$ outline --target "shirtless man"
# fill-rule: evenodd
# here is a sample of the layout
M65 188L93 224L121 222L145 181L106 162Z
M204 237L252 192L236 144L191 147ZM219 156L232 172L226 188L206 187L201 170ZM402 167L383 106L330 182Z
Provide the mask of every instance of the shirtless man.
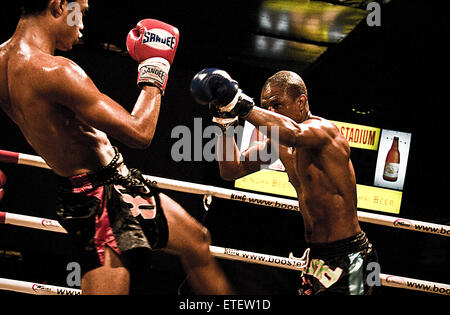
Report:
M81 287L83 294L130 294L130 275L133 271L133 262L131 258L154 249L162 249L179 255L194 291L201 294L231 294L231 289L221 270L209 251L210 237L207 231L178 204L167 196L150 187L138 170L126 168L120 153L110 143L107 134L132 148L143 149L148 147L154 135L168 72L178 44L178 29L157 20L143 20L128 34L127 45L131 56L140 63L138 81L141 91L131 114L120 105L100 92L83 70L71 60L53 55L55 50L68 51L78 41L83 29L83 15L88 9L88 0L23 0L22 16L11 39L0 46L0 107L18 126L30 145L51 167L59 182L57 215L61 223L75 239L81 252L83 273ZM154 28L167 37L162 48L161 38L151 35Z
M297 193L305 228L305 238L311 250L310 255L312 259L301 280L300 294L368 294L371 290L365 282L366 264L377 259L374 250L359 225L357 214L357 199L355 174L350 157L350 147L346 140L332 123L320 117L314 116L310 113L306 86L301 77L291 71L280 71L268 79L262 88L261 97L261 108L254 106L254 102L240 90L238 84L224 71L212 68L203 70L194 77L191 84L191 91L196 101L203 105L208 105L214 117L212 121L222 125L223 131L239 117L245 119L257 127L266 126L267 138L256 145L241 153L238 149L233 136L219 136L219 157L219 165L222 178L229 180L234 180L261 169L262 165L268 163L251 157L259 156L258 152L271 145L271 134L278 132L279 143L271 146L275 148ZM232 155L227 149L233 148Z

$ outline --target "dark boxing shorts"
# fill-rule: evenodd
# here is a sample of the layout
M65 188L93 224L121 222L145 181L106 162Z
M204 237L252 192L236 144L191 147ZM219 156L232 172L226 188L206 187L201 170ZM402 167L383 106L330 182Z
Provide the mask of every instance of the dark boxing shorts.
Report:
M310 252L310 261L300 280L299 294L302 295L367 295L371 294L373 290L373 286L368 285L366 281L368 277L367 265L372 262L377 262L377 255L372 245L367 238L364 231L354 236L343 240L330 243L322 244L309 244Z
M68 232L77 245L82 265L83 274L104 264L104 254L106 245L123 258L132 250L137 249L153 250L166 247L168 237L168 228L165 216L160 206L158 192L147 184L141 173L135 169L128 169L123 162L121 154L116 149L116 154L110 164L96 171L67 178L58 177L57 204L57 216L60 223Z

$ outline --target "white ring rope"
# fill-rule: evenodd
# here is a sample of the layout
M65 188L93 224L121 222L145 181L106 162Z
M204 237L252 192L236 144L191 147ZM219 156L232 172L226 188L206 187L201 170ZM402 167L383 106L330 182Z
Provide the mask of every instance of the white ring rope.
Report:
M307 249L301 258L293 257L292 253L288 257L281 257L228 248L213 246L209 246L212 256L219 258L269 266L278 268L302 271L307 266L309 259L309 250ZM379 273L382 286L392 287L425 292L446 295L450 295L450 285L385 274ZM68 233L56 220L32 217L5 212L0 212L0 223L13 225L61 233ZM0 289L11 290L8 288L15 288L15 280L0 279ZM18 288L23 288L27 292L19 291L19 292L35 294L44 294L30 290L28 283L24 286L18 283ZM60 294L66 291L52 291L53 293ZM8 286L6 281L14 282ZM68 288L58 288L62 290Z
M151 185L158 188L171 190L195 194L205 194L224 199L243 202L260 206L265 206L278 208L288 210L299 211L298 201L289 199L278 198L265 195L251 193L228 189L211 186L152 176L144 175L145 178L150 181ZM433 234L450 237L450 226L402 218L384 215L375 214L361 211L357 212L359 221L369 223L408 230Z
M81 295L82 291L79 289L55 286L44 284L0 278L0 290L12 291L26 294L43 295ZM450 295L450 286L443 284L402 277L388 275L380 273L381 285L389 287L406 289L417 291L440 294L443 295Z
M146 175L143 176L150 181L152 186L159 188L194 194L212 196L223 199L243 202L260 206L265 206L278 208L288 210L299 211L298 200L278 198L265 195L251 193L188 182ZM358 211L358 217L359 221L384 226L450 237L450 226L390 216ZM12 163L50 169L50 168L42 158L38 156L31 155L8 151L0 150L0 162Z
M253 252L236 249L219 247L215 246L210 246L210 251L212 256L223 259L239 261L249 263L264 265L272 267L287 269L293 270L302 271L308 266L309 260L309 249L306 249L303 256L299 258L294 257L290 252L289 258L257 253Z
M4 290L11 291L28 294L41 295L81 295L82 291L78 289L69 288L31 282L22 281L0 278L0 290Z
M283 268L301 271L307 266L309 250L306 251L302 258L296 258L291 255L290 258L274 256L235 249L214 246L210 246L211 254L216 257L232 260L236 260L249 263L265 265L274 267L285 266ZM0 212L0 223L48 231L66 234L68 233L60 224L57 220L48 219L16 214L8 212Z

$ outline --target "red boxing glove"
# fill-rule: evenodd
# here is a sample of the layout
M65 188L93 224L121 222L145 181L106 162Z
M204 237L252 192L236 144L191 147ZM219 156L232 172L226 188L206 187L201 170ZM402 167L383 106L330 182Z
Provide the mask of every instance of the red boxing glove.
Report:
M6 179L6 175L3 173L4 172L0 170L0 201L3 197L5 192L3 188L6 183L7 177Z
M132 58L140 63L138 70L138 85L149 84L153 85L159 88L163 95L165 90L168 78L168 74L175 55L179 39L179 32L177 28L160 21L152 19L146 19L140 21L135 28L130 31L127 37L127 48L129 53Z

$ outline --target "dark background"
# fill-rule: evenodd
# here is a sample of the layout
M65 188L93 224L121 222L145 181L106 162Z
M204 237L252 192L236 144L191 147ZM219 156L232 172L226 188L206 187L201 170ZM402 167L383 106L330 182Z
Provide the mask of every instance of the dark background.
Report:
M447 122L445 107L448 103L447 89L448 61L448 18L438 1L409 1L395 0L382 4L382 26L369 27L361 16L366 7L365 1L328 1L335 4L360 9L349 33L339 40L319 41L302 33L269 31L260 25L263 1L176 1L152 2L91 0L89 13L85 21L84 43L64 55L79 64L102 91L131 111L139 92L135 84L137 64L124 53L126 33L142 18L155 18L177 26L181 34L179 48L172 68L154 140L150 148L144 151L133 150L113 140L125 157L128 165L142 169L145 174L233 189L233 183L221 180L216 162L174 162L170 155L171 146L178 140L170 137L174 126L183 125L193 128L194 117L202 117L204 127L210 124L210 114L195 103L189 93L190 79L206 66L226 69L246 93L258 99L261 86L270 75L281 69L297 71L304 79L309 89L311 112L330 119L413 133L400 217L449 225L450 221L448 209ZM286 257L291 251L298 257L304 250L302 217L297 213L216 199L203 223L211 230L214 245ZM0 226L0 277L66 286L66 263L77 260L65 235L11 226ZM383 273L449 284L450 242L446 237L361 223L378 252ZM0 210L54 219L54 179L48 170L2 163L0 167L8 177L5 197L0 203ZM228 261L220 261L235 286L244 294L292 295L296 292L297 272ZM176 294L184 275L177 259L163 254L156 254L152 265L144 276L148 279L144 292L156 294ZM35 154L12 122L0 112L0 149ZM362 150L352 149L358 183L372 184L376 157ZM258 51L257 38L267 38L308 45L312 50L300 50L294 55L289 49L275 53ZM201 196L166 191L192 214L201 221L205 216ZM1 43L13 34L19 15L17 5L11 4L1 10ZM430 295L420 292L381 287L376 294L391 295ZM348 22L345 16L337 17L337 25ZM13 256L5 251L20 253Z

